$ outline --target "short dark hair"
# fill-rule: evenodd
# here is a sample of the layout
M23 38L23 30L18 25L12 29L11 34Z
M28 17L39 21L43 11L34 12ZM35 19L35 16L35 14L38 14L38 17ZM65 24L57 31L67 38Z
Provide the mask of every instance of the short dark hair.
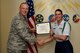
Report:
M62 15L63 13L61 9L56 9L55 12L56 14L56 10L57 11L61 12Z

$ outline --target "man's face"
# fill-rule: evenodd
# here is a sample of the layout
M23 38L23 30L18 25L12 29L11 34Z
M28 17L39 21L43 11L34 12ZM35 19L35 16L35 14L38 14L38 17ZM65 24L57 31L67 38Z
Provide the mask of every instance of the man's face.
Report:
M29 9L27 4L22 4L20 7L20 13L24 16L26 16L28 12Z
M63 16L60 11L56 11L55 13L55 17L57 21L58 21L62 20L62 16Z

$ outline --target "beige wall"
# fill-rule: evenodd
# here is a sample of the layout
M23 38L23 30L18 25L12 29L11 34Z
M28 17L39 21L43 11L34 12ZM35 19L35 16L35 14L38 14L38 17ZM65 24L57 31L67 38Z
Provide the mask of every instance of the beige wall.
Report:
M0 2L1 6L1 9L0 7L1 11L1 18L0 16L1 20L1 48L0 46L1 50L1 53L8 53L6 51L7 47L6 49L7 44L7 40L10 28L10 25L12 17L17 14L18 10L18 7L21 2L25 0L1 0L1 4Z
M0 45L1 47L0 48L1 52L0 53L7 53L6 50L6 45L7 47L6 43L7 45L7 40L10 28L10 25L12 17L17 14L19 5L22 1L25 1L23 0L0 0L1 3L0 4L1 4L0 9L1 10L0 13L0 28L1 26L0 30L1 28L0 33L1 31L0 35L1 33L0 38L1 42L0 40ZM74 49L74 53L80 53L80 23L77 24L73 23L72 18L70 18L70 22L72 26L72 30L71 41L73 45ZM54 53L54 48L55 42L51 42L41 47L39 47L39 52L42 53ZM72 17L71 15L70 17Z
M0 1L0 53L1 53L1 0Z

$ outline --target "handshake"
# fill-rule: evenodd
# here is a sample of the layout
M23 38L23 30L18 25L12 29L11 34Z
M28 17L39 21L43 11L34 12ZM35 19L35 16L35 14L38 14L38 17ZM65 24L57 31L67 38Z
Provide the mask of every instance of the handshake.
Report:
M37 42L37 44L41 46L47 43L48 42L52 41L53 40L53 36L49 36L48 38L38 38L36 42Z
M41 46L45 44L45 42L46 44L45 39L41 38L38 38L36 42L37 42L37 44Z
M47 42L51 42L49 41L53 40L53 36L54 34L52 30L50 30L50 34L48 38L37 38L37 39L36 43L41 46L47 43ZM36 30L34 28L29 31L33 32L36 32Z

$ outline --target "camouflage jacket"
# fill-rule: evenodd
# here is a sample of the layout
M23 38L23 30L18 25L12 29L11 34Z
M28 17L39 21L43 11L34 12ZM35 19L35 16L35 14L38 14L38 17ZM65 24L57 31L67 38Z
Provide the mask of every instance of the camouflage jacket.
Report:
M11 26L11 27L8 39L8 49L10 49L14 50L12 49L17 50L25 50L27 47L28 46L27 43L28 41L30 44L34 44L36 39L34 34L31 32L29 32L30 29L26 20L25 19L22 15L19 14L15 16L12 21Z

